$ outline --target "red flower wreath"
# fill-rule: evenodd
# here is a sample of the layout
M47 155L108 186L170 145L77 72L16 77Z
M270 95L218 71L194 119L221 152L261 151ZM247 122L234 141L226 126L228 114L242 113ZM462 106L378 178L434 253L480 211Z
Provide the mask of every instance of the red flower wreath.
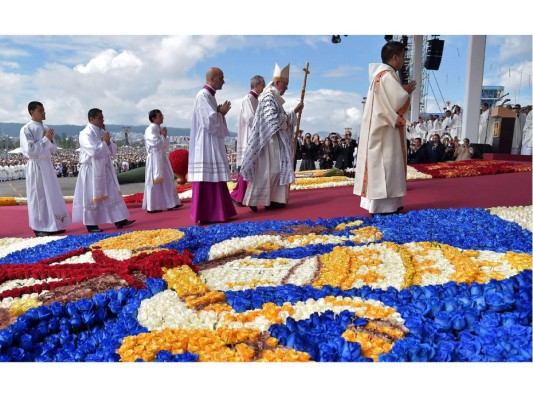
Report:
M184 177L188 174L188 158L189 154L188 150L184 149L176 149L170 153L169 158L170 163L173 171L176 175L180 175Z

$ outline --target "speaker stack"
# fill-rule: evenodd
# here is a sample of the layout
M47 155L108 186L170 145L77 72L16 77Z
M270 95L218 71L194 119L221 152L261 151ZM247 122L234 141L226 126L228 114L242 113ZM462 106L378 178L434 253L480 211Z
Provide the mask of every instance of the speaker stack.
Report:
M434 38L427 41L427 49L425 62L424 67L428 70L437 70L439 69L442 57L444 45L444 40L438 39L439 38Z

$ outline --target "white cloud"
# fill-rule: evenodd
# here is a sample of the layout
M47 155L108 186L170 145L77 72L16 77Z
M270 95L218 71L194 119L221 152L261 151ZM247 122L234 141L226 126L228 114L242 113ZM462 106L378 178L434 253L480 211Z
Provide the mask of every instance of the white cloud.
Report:
M118 52L113 49L107 49L92 59L85 65L78 65L73 69L83 74L89 74L100 73L104 74L116 70L125 70L131 68L136 69L143 66L143 62L131 52L127 51Z
M509 92L509 97L512 103L528 104L532 104L532 62L530 61L509 65L501 65L496 68L489 69L485 74L483 84L491 86L503 86L505 93Z
M5 46L0 47L0 58L12 58L23 57L27 57L31 54L28 51L18 48L7 46L3 45Z
M20 64L17 62L4 61L0 61L0 68L4 67L5 68L14 69L18 69L20 68Z
M343 65L331 70L327 71L321 75L326 78L339 78L352 77L357 74L364 70L362 69L364 68L357 66L347 65Z
M532 35L522 35L520 36L495 36L489 37L489 42L499 46L499 54L498 59L503 62L507 61L508 62L518 57L527 57L531 59L532 49Z
M343 132L345 127L351 127L357 131L362 119L362 96L352 92L346 92L338 90L320 89L306 92L304 102L305 105L302 113L301 128L306 132L329 131ZM288 112L297 105L301 96L289 93L284 96L286 99L285 108Z

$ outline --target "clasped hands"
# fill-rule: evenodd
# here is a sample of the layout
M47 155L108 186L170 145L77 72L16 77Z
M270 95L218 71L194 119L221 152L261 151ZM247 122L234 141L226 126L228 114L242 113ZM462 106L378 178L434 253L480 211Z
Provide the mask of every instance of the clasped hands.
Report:
M49 142L53 142L54 135L54 131L53 128L49 128L44 134L44 136L48 138L51 141Z
M217 106L217 112L221 113L224 117L227 113L231 108L231 103L228 101L224 101L224 103Z
M106 142L107 145L110 145L111 143L110 137L110 133L108 132L106 132L102 137L102 141Z

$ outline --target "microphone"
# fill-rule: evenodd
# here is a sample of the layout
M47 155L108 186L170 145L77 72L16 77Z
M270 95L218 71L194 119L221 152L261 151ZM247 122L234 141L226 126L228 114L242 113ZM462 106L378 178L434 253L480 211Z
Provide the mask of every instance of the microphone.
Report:
M496 101L496 102L499 101L505 97L509 95L509 93L508 93L506 94L505 94L499 97Z

